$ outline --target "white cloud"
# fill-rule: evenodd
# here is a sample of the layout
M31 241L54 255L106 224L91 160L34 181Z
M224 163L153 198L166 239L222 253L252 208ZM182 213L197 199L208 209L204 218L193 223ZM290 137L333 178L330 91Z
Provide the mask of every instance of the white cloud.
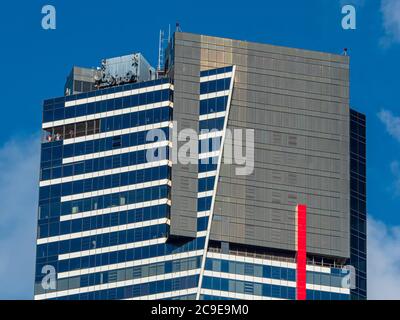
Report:
M382 46L388 46L394 42L400 42L400 0L382 0L381 5L381 12L383 16L383 25L385 32L385 36L381 40Z
M385 126L388 133L400 142L400 117L393 116L392 112L384 109L383 109L378 113L378 117ZM393 161L390 166L390 168L395 180L394 185L394 192L396 196L400 196L400 163L397 161Z
M29 299L33 298L36 229L38 186L39 156L40 150L40 140L38 135L28 137L12 139L0 147L0 193L1 197L0 218L0 299Z
M385 124L387 132L395 138L400 142L400 117L397 117L392 114L392 112L384 109L382 109L378 114L379 119Z
M382 222L374 219L370 215L368 218L368 228L367 233L368 237L367 244L368 242L367 270L368 274L367 279L367 283L368 299L400 299L400 226L389 227Z

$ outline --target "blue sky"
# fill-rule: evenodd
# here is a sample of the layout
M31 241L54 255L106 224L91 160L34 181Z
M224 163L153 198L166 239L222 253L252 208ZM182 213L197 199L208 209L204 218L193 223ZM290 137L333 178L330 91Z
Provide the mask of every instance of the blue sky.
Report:
M367 115L368 155L368 212L371 217L369 227L372 235L369 242L370 258L381 262L369 265L371 272L370 289L382 282L387 286L385 292L376 291L371 297L400 297L399 283L400 265L400 95L398 76L400 72L400 0L315 0L245 1L241 6L231 1L170 1L166 2L146 1L45 1L29 0L3 2L0 14L1 49L0 53L2 74L0 81L2 115L0 119L0 192L3 204L0 210L0 298L32 298L34 249L38 169L39 139L42 99L62 95L65 79L73 65L96 67L102 58L116 56L141 51L154 66L157 60L158 34L160 28L174 28L175 22L179 21L184 31L336 53L341 53L346 46L351 57L351 106ZM341 6L350 3L357 9L357 30L343 30L341 26ZM57 15L56 31L41 29L41 7L47 4L55 5ZM375 273L386 275L377 279ZM381 256L386 251L388 256Z

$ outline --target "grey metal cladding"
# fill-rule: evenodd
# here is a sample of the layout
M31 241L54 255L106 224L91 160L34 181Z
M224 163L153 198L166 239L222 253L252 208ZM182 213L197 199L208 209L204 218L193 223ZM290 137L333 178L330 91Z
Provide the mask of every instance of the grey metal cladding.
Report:
M177 41L174 48L175 62L173 75L174 81L174 120L177 126L176 130L180 133L182 129L192 129L198 132L199 102L200 81L199 76L200 72L199 49L183 46ZM183 164L175 161L172 166L171 208L170 231L170 236L196 237L197 227L197 197L198 171L197 164ZM178 149L186 142L182 141L172 147ZM196 160L197 162L197 155L195 155Z
M177 44L188 47L181 52L200 52L200 65L202 70L235 64L237 68L228 124L228 128L255 129L255 139L254 172L248 176L235 175L235 165L222 164L219 179L210 239L215 240L290 250L295 250L295 208L298 203L307 203L307 250L311 253L337 257L349 257L350 244L349 233L350 214L349 203L349 57L325 53L184 33L176 33ZM195 59L183 58L192 63Z

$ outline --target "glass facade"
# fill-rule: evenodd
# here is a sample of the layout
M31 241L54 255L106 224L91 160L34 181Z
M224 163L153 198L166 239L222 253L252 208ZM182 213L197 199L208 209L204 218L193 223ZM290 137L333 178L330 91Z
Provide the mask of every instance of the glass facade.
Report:
M352 299L366 299L367 297L367 242L366 228L367 223L366 204L366 119L364 115L354 110L350 110L350 161L351 165L350 180L350 193L351 220L350 241L351 251L350 264L355 268L356 274L356 288L350 291Z
M220 251L209 250L206 237L210 230L210 211L216 190L216 179L223 135L226 127L229 98L232 92L235 67L230 66L200 72L198 185L197 210L197 236L192 239L168 239L171 213L171 164L170 130L173 124L173 81L168 78L114 87L45 101L43 109L43 124L44 138L42 143L35 286L35 299L195 299L197 295L201 299L296 299L296 257L284 260L278 255L250 255L245 251L231 251L227 243L219 243ZM357 239L358 247L352 246L352 260L362 272L362 260L365 266L365 233L362 228L362 220L365 227L365 137L360 118L352 114L352 160L356 165L352 174L352 218L357 220L357 228L352 228L352 239ZM337 266L322 266L310 262L307 268L307 299L350 299L349 290L342 287L342 280L348 273ZM49 266L55 269L56 287L46 287L43 281ZM152 129L161 129L166 139L153 142L147 141L146 136ZM166 152L155 161L147 158L147 151L153 153L161 148ZM365 281L360 272L357 282ZM362 285L357 294L362 295Z
M183 243L167 243L170 213L170 200L171 166L169 159L169 147L173 108L173 86L169 78L114 87L45 101L43 109L43 124L44 138L42 143L37 244L35 299L125 299L193 288L197 284L199 261L198 251L203 248L204 242L202 238ZM44 270L50 266L55 269L56 277L56 288L43 286ZM147 134L153 129L162 130L164 138L153 142L146 141ZM147 152L158 155L157 160L148 159ZM115 285L115 289L109 289L110 284Z

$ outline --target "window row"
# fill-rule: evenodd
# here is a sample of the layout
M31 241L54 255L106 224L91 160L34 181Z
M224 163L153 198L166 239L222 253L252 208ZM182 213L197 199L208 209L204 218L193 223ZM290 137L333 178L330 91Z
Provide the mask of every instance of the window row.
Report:
M152 187L105 195L73 201L61 202L57 201L44 203L39 205L39 217L58 217L61 215L74 214L80 212L84 212L101 209L109 208L131 204L144 202L161 199L170 198L170 188L166 185Z
M101 132L105 132L123 129L132 128L139 126L147 125L172 120L172 108L168 107L161 107L159 108L149 109L131 113L127 114L114 116L101 119L100 130Z
M58 272L64 272L88 268L103 266L111 264L128 262L134 260L139 260L186 252L197 250L202 250L204 247L205 239L203 236L184 243L170 243L170 242L159 244L129 249L108 252L69 259L62 260L58 260L58 254L69 252L69 246L65 247L65 243L61 244L60 242L39 245L37 249L36 279L44 277L41 271L43 266L48 265L53 265Z
M209 295L200 295L200 300L224 300L222 301L229 300L236 300L235 298L225 297Z
M208 157L210 158L206 158L199 160L198 167L198 172L200 173L217 170L218 158L219 157Z
M200 115L208 114L212 113L225 111L226 109L227 102L228 96L224 96L220 97L202 100L200 102Z
M198 198L197 203L197 209L199 212L204 211L210 210L211 206L212 197L210 196L211 197L206 197Z
M167 274L172 273L185 271L200 268L200 257L191 257L182 259L132 267L89 274L74 277L59 279L57 281L57 291L62 291L91 286L143 278ZM35 294L47 293L40 285L35 288Z
M260 296L270 297L284 299L296 299L296 289L292 287L281 286L277 285L266 284L235 280L205 276L203 280L203 288L207 289L225 291L237 293L242 294L246 294Z
M210 177L198 179L198 192L210 191L214 189L215 177L216 176L211 176L213 177Z
M201 133L204 129L205 132L209 132L211 130L222 130L224 126L225 117L221 117L219 118L217 118L199 121L199 130Z
M167 224L159 224L145 227L119 231L108 233L61 241L48 244L47 248L51 248L46 252L50 257L50 254L56 255L82 251L90 250L112 246L125 244L166 237L169 227ZM45 257L45 247L42 245L37 245L37 257Z
M211 80L213 81L201 82L200 85L200 94L204 94L221 91L229 90L230 86L231 78L223 78L225 79Z
M72 138L96 134L100 132L100 122L99 118L94 120L84 121L70 124L66 125L48 128L43 130L42 142L50 142L59 141Z
M306 293L306 299L309 300L348 300L350 299L350 295L331 292L320 291L312 290L307 290Z
M216 138L212 138L199 140L198 147L198 153L204 153L216 151L220 149L221 145L221 137L214 137Z
M46 180L83 174L118 168L136 165L146 163L154 158L161 160L169 159L169 147L158 147L160 148L155 148L137 151L136 152L124 153L105 157L101 157L73 163L60 165L55 167L47 167L43 163L41 170L41 175L40 173L41 180ZM147 155L153 155L149 158Z
M168 140L169 138L170 129L167 127L157 129L157 136L155 140L153 137L155 130L148 130L122 135L118 135L101 139L91 140L83 142L72 144L64 145L63 148L61 157L64 158L100 152L111 150L119 148L124 148L146 144L156 142ZM56 155L60 157L60 153Z
M272 279L292 281L296 281L296 272L294 269L279 267L264 265L259 265L248 263L232 261L215 259L208 258L206 261L206 269L208 270L227 273L266 278Z
M74 106L64 107L63 104L61 108L45 110L43 112L43 123L78 117L117 110L128 108L165 101L173 101L173 91L169 89L164 89L130 96L112 99L89 103L81 104Z
M189 294L191 295L186 295L170 297L171 298L159 299L162 300L190 300L188 301L192 300L196 300L196 294Z
M123 287L96 291L55 298L54 300L119 300L129 298L133 298L165 292L167 292L192 288L197 286L198 280L198 275L191 276L158 281Z
M64 105L65 101L71 101L110 94L127 91L159 85L167 83L171 83L171 79L167 77L163 78L152 80L127 84L100 89L94 91L81 93L65 96L44 100L44 110L49 110L59 108Z
M59 184L52 184L54 185L40 187L39 194L39 199L40 203L48 201L45 200L52 198L57 198L64 196L89 192L131 185L170 178L170 173L171 171L169 166L159 166L161 167L156 167L109 175L92 178Z
M59 234L61 235L86 231L96 229L105 228L134 223L170 217L170 208L167 204L130 210L126 210L113 213L89 217L58 222L59 221L52 221L48 219L40 220L38 224L42 230L50 227L52 224L52 229L59 230Z
M199 217L201 218L197 218L197 230L198 232L202 231L207 230L208 225L209 217Z
M165 127L156 130L157 136L153 138L155 131L153 130L146 130L138 132L99 139L92 140L71 144L63 145L62 143L42 144L41 153L41 163L47 167L49 166L49 161L59 160L65 158L98 152L112 150L118 148L122 148L140 145L157 141L168 140L170 128Z
M50 142L59 141L66 139L80 137L100 133L131 128L168 121L172 121L172 108L168 107L161 107L157 108L144 110L127 114L113 116L94 120L75 123L44 129L43 142Z
M203 77L215 75L225 73L232 72L233 68L232 66L226 66L228 67L224 67L213 69L205 70L200 72L200 77Z
M335 275L323 273L313 272L307 271L306 280L307 283L317 285L328 286L340 288L343 286L342 283L343 279L347 274L347 270L343 270L343 274Z

